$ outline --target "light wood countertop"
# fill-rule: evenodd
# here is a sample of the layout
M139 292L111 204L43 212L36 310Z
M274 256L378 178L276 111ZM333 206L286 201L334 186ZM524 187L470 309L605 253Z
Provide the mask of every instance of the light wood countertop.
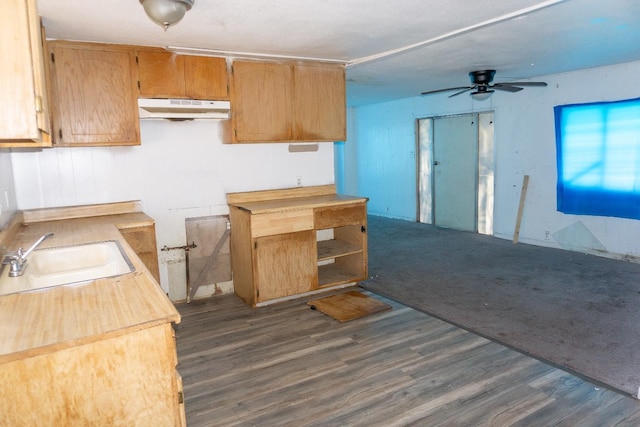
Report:
M110 240L118 240L135 267L134 272L113 278L100 279L75 285L67 285L0 296L0 363L19 359L84 344L170 322L179 323L180 315L153 277L120 233L119 229L153 224L154 220L142 212L132 212L113 215L37 222L22 225L10 242L4 242L8 248L28 247L42 235L51 232L55 234L43 242L39 248L73 245Z

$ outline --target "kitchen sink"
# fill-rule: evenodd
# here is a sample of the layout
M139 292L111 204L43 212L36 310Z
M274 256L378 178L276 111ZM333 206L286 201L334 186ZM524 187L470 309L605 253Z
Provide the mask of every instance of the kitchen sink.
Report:
M81 283L102 278L113 277L134 272L135 268L123 250L119 242L115 240L93 243L35 250L28 256L23 275L18 277L9 277L9 268L4 268L0 275L0 295L39 289L62 285Z

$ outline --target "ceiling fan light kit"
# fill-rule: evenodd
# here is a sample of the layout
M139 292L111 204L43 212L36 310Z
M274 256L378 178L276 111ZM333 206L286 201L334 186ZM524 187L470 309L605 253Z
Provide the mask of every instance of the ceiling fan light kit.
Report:
M483 101L489 98L494 92L494 90L487 90L486 87L479 87L477 91L471 93L470 95L474 100L479 101Z
M456 90L459 91L449 96L449 98L454 97L466 92L476 90L469 95L475 100L480 101L488 99L495 90L499 90L509 92L517 92L523 90L523 86L538 87L545 87L548 85L544 82L512 82L491 84L497 70L480 70L470 72L469 75L472 85L468 87L456 87L423 92L422 95L427 95L449 91Z
M194 3L194 0L139 0L149 18L156 23L162 26L166 31L170 26L179 22L184 16L187 11L191 9Z

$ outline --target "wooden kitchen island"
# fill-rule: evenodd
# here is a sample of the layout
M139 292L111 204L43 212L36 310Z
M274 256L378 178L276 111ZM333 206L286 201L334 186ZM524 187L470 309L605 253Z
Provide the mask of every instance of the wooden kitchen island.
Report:
M238 193L228 193L227 200L230 209L231 231L231 251L234 287L236 294L247 303L255 307L297 296L305 295L351 285L366 279L368 275L366 198L336 194L334 185L320 186Z
M181 380L176 370L177 358L172 322L179 323L180 315L125 237L127 229L140 230L154 225L153 219L141 212L134 201L121 204L98 205L68 209L19 212L17 220L0 234L0 248L14 250L21 246L27 248L41 235L51 232L55 235L44 241L39 249L112 240L118 241L135 268L133 272L115 277L0 296L0 386L4 392L0 403L0 425L62 425L66 426L109 425L175 426L185 424Z

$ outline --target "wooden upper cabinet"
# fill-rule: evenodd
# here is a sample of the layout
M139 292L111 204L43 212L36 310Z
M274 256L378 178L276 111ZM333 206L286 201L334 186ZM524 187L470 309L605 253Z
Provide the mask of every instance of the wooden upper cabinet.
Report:
M52 63L52 95L55 100L54 117L54 143L61 146L140 145L139 119L138 115L135 58L134 49L123 46L100 44L54 41L49 44Z
M295 116L295 133L297 138L306 141L343 141L346 137L346 107L345 72L344 67L318 64L298 64L295 68L295 98L296 106L294 110Z
M290 64L234 61L233 65L232 104L232 118L234 133L234 142L258 142L291 140L293 135L291 119L292 115L293 99L292 81L293 71Z
M229 100L228 76L226 58L195 56L183 56L185 71L185 86L186 96L190 98L198 99Z
M160 49L153 49L140 49L136 51L138 65L139 93L141 97L156 98L179 98L225 100L229 100L227 64L225 58L180 55Z
M0 16L0 59L0 110L0 147L38 147L51 145L50 132L50 123L43 46L43 39L35 0L8 0L3 2L3 10Z
M344 67L339 65L312 63L234 61L233 66L231 93L233 136L233 142L240 143L263 142L280 142L333 141L344 140L346 136L346 112Z

